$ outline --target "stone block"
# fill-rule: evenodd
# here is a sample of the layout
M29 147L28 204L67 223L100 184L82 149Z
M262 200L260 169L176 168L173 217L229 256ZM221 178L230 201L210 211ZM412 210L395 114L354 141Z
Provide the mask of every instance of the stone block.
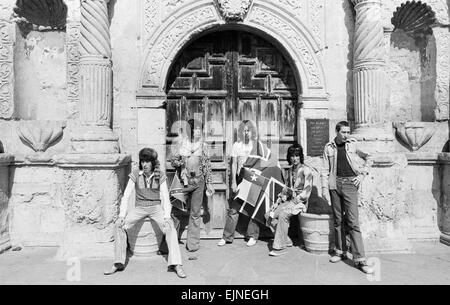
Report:
M165 144L166 140L165 134L166 122L165 110L163 109L140 108L138 111L138 145L144 145Z

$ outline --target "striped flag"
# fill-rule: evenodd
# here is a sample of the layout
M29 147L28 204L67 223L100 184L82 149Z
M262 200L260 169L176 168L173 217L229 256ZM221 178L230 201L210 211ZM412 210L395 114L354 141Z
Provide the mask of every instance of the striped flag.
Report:
M270 166L272 167L261 168L260 172L245 168L242 168L240 175L243 179L238 186L239 191L236 197L243 201L240 212L265 225L266 225L265 214L269 211L271 206L276 202L278 195L283 189L285 186L281 168L278 166Z
M177 174L175 173L169 192L169 194L171 198L171 204L182 211L187 212L187 198L186 194L187 190L181 183L179 179Z

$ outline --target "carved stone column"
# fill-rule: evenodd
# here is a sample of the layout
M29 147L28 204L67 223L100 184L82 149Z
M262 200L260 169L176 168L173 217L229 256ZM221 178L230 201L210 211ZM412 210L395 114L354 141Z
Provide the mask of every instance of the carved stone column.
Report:
M381 0L352 0L355 5L356 15L354 51L354 81L355 115L356 130L354 135L358 140L373 141L378 143L370 146L376 151L389 151L393 144L393 136L391 132L387 131L387 118L388 112L387 105L389 89L388 91L387 75L385 68L386 51L384 30L382 22Z
M118 138L111 130L112 109L112 73L111 50L109 27L108 4L109 0L81 0L80 55L80 120L82 125L78 133L72 137L72 147L75 152L80 153L119 153Z

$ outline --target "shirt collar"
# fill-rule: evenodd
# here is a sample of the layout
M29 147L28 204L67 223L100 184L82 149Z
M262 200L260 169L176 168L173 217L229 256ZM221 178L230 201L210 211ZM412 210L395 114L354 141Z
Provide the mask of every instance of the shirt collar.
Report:
M142 170L140 170L139 173L140 176L145 176L144 173L144 171ZM152 178L154 176L154 172L150 175L151 176L146 178Z

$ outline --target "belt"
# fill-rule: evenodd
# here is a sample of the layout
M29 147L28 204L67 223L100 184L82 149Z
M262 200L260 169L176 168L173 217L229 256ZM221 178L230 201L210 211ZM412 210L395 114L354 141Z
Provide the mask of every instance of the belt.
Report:
M355 177L356 179L356 176L346 177L341 177L337 176L336 179L344 181L352 181Z
M140 201L136 202L136 206L139 207L146 207L153 206L161 204L161 200L149 200L147 201Z

